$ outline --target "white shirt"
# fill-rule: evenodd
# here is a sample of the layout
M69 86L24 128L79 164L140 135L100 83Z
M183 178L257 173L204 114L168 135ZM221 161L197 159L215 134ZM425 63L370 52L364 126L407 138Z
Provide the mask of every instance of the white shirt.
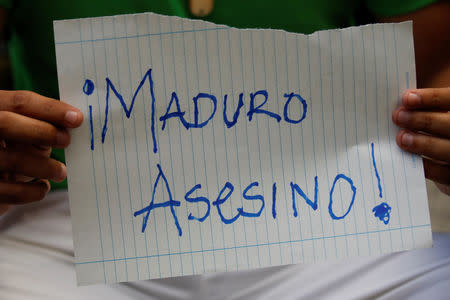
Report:
M15 208L0 218L0 299L165 299L358 299L378 298L383 299L450 299L450 234L434 234L434 248L402 252L376 257L350 259L336 263L325 263L314 265L292 265L237 272L211 274L106 285L98 285L77 287L73 259L73 249L70 218L67 192L55 192L39 203Z

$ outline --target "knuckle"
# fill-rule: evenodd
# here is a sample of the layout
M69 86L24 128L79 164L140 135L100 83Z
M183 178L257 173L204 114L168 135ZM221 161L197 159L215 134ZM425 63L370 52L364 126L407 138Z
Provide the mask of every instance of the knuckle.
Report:
M434 118L429 114L424 114L421 118L420 124L420 128L424 130L428 130L432 129L434 121Z
M37 187L34 193L34 197L32 199L37 201L40 200L41 200L46 196L47 192L46 188L42 185L38 187Z
M55 108L55 104L51 102L44 102L42 105L42 107L43 111L47 113L51 113L54 112Z
M432 105L439 105L440 103L440 93L439 89L432 89L429 100Z
M16 112L23 112L29 104L29 100L34 94L33 92L27 91L16 91L11 98L11 104L10 102L11 111Z
M6 169L11 172L15 172L20 171L20 165L21 161L20 156L13 152L6 152L6 155L4 154L6 157Z
M414 138L413 146L421 153L426 154L430 153L434 146L434 144L433 140L428 137L421 135L417 135L415 139Z
M18 204L21 204L33 202L41 200L46 196L46 189L41 183L40 185L34 184L31 185L23 184L18 189L14 197L15 198L17 199Z

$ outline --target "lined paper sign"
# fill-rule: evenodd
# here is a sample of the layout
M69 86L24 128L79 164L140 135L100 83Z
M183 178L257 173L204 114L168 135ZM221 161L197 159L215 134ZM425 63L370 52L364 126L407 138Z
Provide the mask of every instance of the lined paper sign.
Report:
M153 14L139 14L112 17L59 21L54 23L59 82L61 99L81 109L86 117L82 127L72 131L72 143L67 150L70 199L78 280L80 284L126 281L245 269L304 262L308 263L362 255L373 255L431 245L431 231L421 159L400 151L395 142L396 129L391 120L391 112L398 105L401 92L416 85L411 23L376 25L318 32L309 36L273 30L240 30L221 25Z

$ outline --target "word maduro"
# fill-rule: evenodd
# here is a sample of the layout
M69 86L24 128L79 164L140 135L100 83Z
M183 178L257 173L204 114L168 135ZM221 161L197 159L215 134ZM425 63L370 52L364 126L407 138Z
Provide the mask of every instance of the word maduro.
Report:
M161 130L164 130L169 119L173 118L178 119L186 130L193 128L202 128L206 126L215 115L217 110L218 101L215 95L208 93L201 92L192 98L194 106L194 120L187 120L185 116L186 112L181 110L179 97L175 91L172 92L170 100L164 115L160 116L159 120L162 124ZM255 115L262 114L267 116L279 122L283 120L288 123L297 124L301 122L306 118L307 110L307 104L304 98L300 95L292 92L284 94L285 101L283 112L283 119L279 114L267 110L263 108L269 99L268 90L259 90L249 94L250 101L247 115L249 123L253 120ZM145 74L139 84L133 96L129 107L125 102L121 94L110 79L106 76L106 102L101 140L104 144L108 129L108 119L111 93L119 100L127 118L130 118L135 102L136 98L143 88L145 83L148 82L151 96L151 132L153 144L153 152L156 153L158 148L156 138L155 129L156 123L155 108L156 102L154 90L154 82L152 76L152 69L150 68ZM230 121L227 115L227 104L228 94L224 95L222 112L224 124L227 128L231 128L237 123L241 110L244 105L244 94L240 93L237 107ZM210 102L209 106L213 106L208 117L203 116L201 121L199 114L199 109L200 103L207 104ZM91 95L95 89L92 80L86 79L83 88L83 92L87 95ZM89 104L89 115L91 139L91 150L94 150L94 139L92 111L92 106ZM296 103L300 105L300 114L296 117L290 116L289 111L290 106Z

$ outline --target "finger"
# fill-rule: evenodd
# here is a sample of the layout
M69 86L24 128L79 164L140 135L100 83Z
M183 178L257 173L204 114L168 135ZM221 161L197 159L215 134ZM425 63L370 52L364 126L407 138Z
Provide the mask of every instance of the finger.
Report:
M83 116L80 110L66 103L53 99L45 97L33 92L27 91L0 91L0 110L12 112L51 123L61 127L67 127L72 128L80 126L83 120Z
M435 112L413 111L406 110L403 106L394 111L392 118L393 120L398 126L415 131L420 131L444 137L450 138L450 114L446 112Z
M446 185L435 182L436 185L441 192L445 194L450 196L450 185Z
M9 210L10 206L11 205L5 204L0 204L0 216L4 214Z
M423 158L424 169L426 178L427 178L441 184L448 185L450 184L450 165L440 163L427 158Z
M14 143L8 142L7 148L9 151L22 152L28 153L34 155L47 158L50 157L51 151L52 148L47 146L28 145L20 143ZM9 173L6 180L21 182L28 182L36 179L34 177L26 176L22 174Z
M66 176L66 167L61 163L53 159L21 152L14 152L7 150L0 150L0 171L13 173L14 174L19 174L35 178L41 178L50 179L59 182L64 180Z
M2 180L7 181L9 176L9 174L5 172L0 172L0 180ZM4 139L0 139L0 149L6 149L6 141Z
M43 145L34 145L26 144L18 142L11 141L7 141L7 149L12 151L21 152L25 152L36 155L44 157L49 157L51 153L52 149L51 147Z
M397 144L404 150L410 152L428 157L433 159L445 162L450 162L450 140L445 139L412 132L407 130L401 130L398 134L396 138Z
M402 101L404 106L409 109L421 109L444 110L450 110L450 87L446 88L436 88L422 89L410 90L405 92L402 97Z
M0 111L0 136L8 140L12 140L18 142L23 142L29 144L36 144L56 147L59 148L65 148L70 142L70 136L66 129L59 129L52 125L46 122L34 119L21 115L5 111Z
M37 201L42 200L50 189L50 183L46 180L39 180L39 181L27 183L5 182L0 182L0 204L24 204Z

